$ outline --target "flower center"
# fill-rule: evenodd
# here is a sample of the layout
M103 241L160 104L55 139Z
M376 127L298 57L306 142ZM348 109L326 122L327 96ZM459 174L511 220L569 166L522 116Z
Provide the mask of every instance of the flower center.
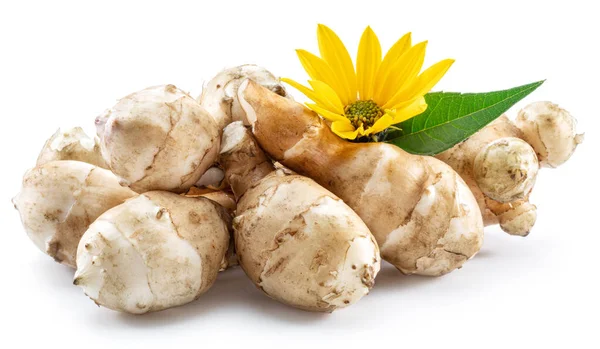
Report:
M361 100L348 105L344 109L345 115L352 123L355 128L358 128L362 125L364 129L366 129L374 124L380 117L384 115L383 111L374 101L370 100Z

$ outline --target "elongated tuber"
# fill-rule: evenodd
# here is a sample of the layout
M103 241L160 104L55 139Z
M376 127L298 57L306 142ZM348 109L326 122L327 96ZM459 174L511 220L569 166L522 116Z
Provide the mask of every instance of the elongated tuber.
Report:
M343 199L365 222L379 243L382 257L407 274L441 275L460 267L481 248L483 236L483 226L480 211L473 196L461 178L448 166L434 158L411 155L392 145L379 143L351 143L336 137L317 115L300 104L281 97L251 81L247 81L239 88L239 99L260 145L270 156L293 170L310 177Z
M237 215L234 221L235 244L241 266L253 282L271 298L304 310L329 312L352 304L368 293L380 268L379 250L373 237L364 223L343 201L310 179L299 175L287 175L281 170L275 171L272 164L252 138L240 121L225 127L220 160L226 171L226 175L238 200Z
M229 240L228 221L229 217L219 205L205 198L190 198L166 192L153 191L138 196L105 212L90 226L81 239L77 253L77 269L74 280L94 302L114 310L138 314L166 309L193 301L210 288L215 280L226 252Z
M124 97L112 108L96 119L97 132L100 138L102 155L112 171L122 179L122 183L139 192L158 189L176 192L184 192L197 182L203 174L215 161L218 154L221 131L212 117L191 96L171 85L166 85L148 88Z
M237 95L238 88L244 79L249 78L253 80L272 91L282 96L288 96L285 88L275 76L264 68L254 65L249 64L235 67L224 70L218 74L205 85L201 95L197 98L201 105L215 118L221 129L233 121L242 121L248 126L247 120L244 119L244 114L240 106Z
M92 222L105 211L138 194L119 185L117 177L109 171L84 162L72 161L55 161L43 164L27 172L24 177L21 191L13 200L15 208L19 211L24 228L30 238L38 248L59 262L71 267L75 267L75 258L78 244L81 237Z
M68 129L58 129L45 143L43 148L38 157L36 165L39 166L52 161L65 160L73 160L85 162L103 168L109 168L101 155L99 141L97 137L91 138L86 135L82 128L77 127Z

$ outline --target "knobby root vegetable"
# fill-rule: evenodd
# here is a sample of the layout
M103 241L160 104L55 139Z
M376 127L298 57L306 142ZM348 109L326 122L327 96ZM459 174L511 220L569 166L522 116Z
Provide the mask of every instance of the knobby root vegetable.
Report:
M240 107L237 95L237 91L239 86L244 79L249 78L253 80L272 91L282 96L288 96L285 88L275 76L264 68L254 65L243 65L224 70L217 75L204 86L202 93L197 99L205 109L215 118L221 129L233 121L242 121L248 126L247 120L244 119L244 114Z
M511 235L526 236L536 221L536 207L528 203L528 197L536 178L537 174L531 155L534 151L529 145L515 141L522 136L520 131L507 117L503 115L470 137L465 141L435 156L449 165L457 171L469 186L479 205L486 225L498 224L502 221L501 228ZM498 186L494 183L494 179L486 180L480 177L486 168L497 168L497 172L501 173L502 161L512 158L512 166L507 166L506 172L508 176L499 176L502 184ZM485 155L491 147L494 157L490 158ZM496 202L489 194L500 200ZM477 181L475 170L479 176ZM525 162L521 159L530 159Z
M509 203L500 203L490 199L486 199L487 208L494 214L502 230L512 235L522 236L526 236L534 225L537 218L537 211L536 206L530 203L526 200L519 200Z
M307 177L286 174L281 170L275 171L273 166L240 121L225 127L220 160L225 169L227 178L238 200L237 215L234 221L235 245L241 267L255 284L269 296L279 301L304 310L329 312L352 304L368 293L380 268L379 250L375 241L364 222L340 199Z
M73 283L82 287L85 293L98 304L114 310L138 314L166 309L193 301L210 288L216 278L229 243L228 215L219 205L205 198L190 198L167 192L153 191L138 196L105 212L90 226L81 239L77 253L77 269Z
M99 141L97 137L91 138L86 135L82 128L76 127L64 130L59 129L46 141L43 148L38 157L36 165L39 166L52 161L65 160L73 160L85 162L103 168L109 168L102 157L100 150Z
M520 128L523 133L523 139L527 141L535 150L542 166L554 168L562 164L569 159L577 147L583 140L583 134L577 134L575 129L576 121L568 112L557 105L550 102L536 102L527 106L519 112L516 121L516 125Z
M105 211L138 194L119 185L117 177L109 171L84 162L72 161L55 161L43 164L27 172L24 176L21 192L13 199L14 207L19 211L24 228L30 238L38 248L59 262L74 268L77 246L81 237L92 222Z
M473 174L478 186L483 192L487 196L499 202L511 202L519 199L523 199L532 189L539 169L538 159L534 151L529 144L519 138L509 137L503 137L486 145L475 157L473 165Z
M572 154L578 144L582 142L584 136L576 134L575 129L576 121L568 112L549 102L534 102L520 111L515 123L503 115L463 142L436 156L454 168L464 179L477 199L486 225L499 224L504 231L512 235L527 236L534 225L537 217L536 207L528 202L529 196L535 182L540 165L547 167L555 167L565 162Z
M197 182L208 168L214 163L218 154L221 131L211 116L189 95L172 85L166 85L148 88L124 97L112 108L96 119L97 130L100 140L102 155L113 172L122 179L122 184L129 186L135 191L142 192L159 189L177 192L184 192Z
M393 145L378 143L353 143L342 140L333 134L328 126L314 113L300 104L281 97L247 79L239 88L239 99L260 145L271 157L293 170L310 177L341 198L363 219L379 243L382 256L405 274L442 275L460 267L480 249L483 239L483 223L478 205L465 183L450 167L435 158L411 155Z

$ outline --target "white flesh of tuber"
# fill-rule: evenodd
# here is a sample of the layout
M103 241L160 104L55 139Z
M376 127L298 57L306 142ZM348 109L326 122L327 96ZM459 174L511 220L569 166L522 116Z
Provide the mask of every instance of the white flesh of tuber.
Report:
M81 237L92 222L105 211L136 195L133 191L119 185L117 177L109 171L84 162L72 161L54 161L39 166L27 172L24 177L21 191L13 200L15 208L19 211L23 225L28 235L38 248L52 257L57 261L74 268L77 246Z
M45 143L43 148L38 157L36 165L38 166L52 161L65 160L73 160L85 162L103 168L109 168L102 157L100 150L99 141L97 137L91 138L85 134L82 128L76 127L68 129L58 129Z
M271 73L264 68L254 65L243 65L227 69L221 72L207 83L198 99L201 104L215 119L221 128L234 121L242 121L248 125L244 112L240 106L237 94L238 89L243 80L249 78L253 80L272 91L282 96L287 96L286 90L279 80Z
M515 122L523 133L523 137L536 151L541 165L548 167L557 167L569 159L575 150L577 145L583 142L583 134L576 134L576 121L569 112L550 102L535 102L525 107L519 112Z
M166 192L153 191L140 195L104 213L91 225L82 238L77 251L77 270L74 281L96 303L114 310L137 314L161 310L190 302L196 299L214 283L229 243L228 216L220 206L206 198L190 198Z
M145 89L122 98L115 106L96 119L97 132L100 138L102 155L112 171L122 179L122 184L126 185L138 192L153 190L166 190L176 192L184 192L199 180L204 173L214 162L218 154L220 138L220 130L212 117L191 96L171 85L164 85Z
M195 184L196 187L205 187L213 189L224 189L227 184L224 180L225 175L223 170L216 166L209 168Z
M221 160L238 201L237 216L234 220L235 244L241 266L253 282L269 296L282 302L304 310L329 312L353 304L368 293L380 268L379 250L375 241L365 224L344 202L309 178L297 175L287 175L281 170L276 171L240 121L225 127Z

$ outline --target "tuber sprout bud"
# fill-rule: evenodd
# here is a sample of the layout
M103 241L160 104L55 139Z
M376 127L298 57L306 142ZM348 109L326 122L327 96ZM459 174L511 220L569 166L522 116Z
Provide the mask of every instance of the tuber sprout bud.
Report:
M536 206L528 202L519 202L517 203L511 204L511 208L498 216L500 226L502 230L512 235L521 236L527 236L534 225L537 217Z
M100 140L102 154L112 171L122 179L122 184L130 187L138 193L157 189L178 192L184 192L197 182L203 174L216 160L220 143L220 130L211 116L190 96L172 85L164 85L145 89L122 98L115 106L96 119L97 130Z
M534 185L539 167L538 161L535 152L529 144L519 138L509 137L505 137L497 140L486 145L478 154L474 159L473 170L474 177L479 187L485 195L497 201L505 203L521 199L528 195Z
M525 107L519 112L515 123L523 131L523 137L535 150L541 165L548 167L557 167L567 161L573 153L578 145L583 141L583 134L575 134L576 119L568 112L557 105L550 102L535 102Z

